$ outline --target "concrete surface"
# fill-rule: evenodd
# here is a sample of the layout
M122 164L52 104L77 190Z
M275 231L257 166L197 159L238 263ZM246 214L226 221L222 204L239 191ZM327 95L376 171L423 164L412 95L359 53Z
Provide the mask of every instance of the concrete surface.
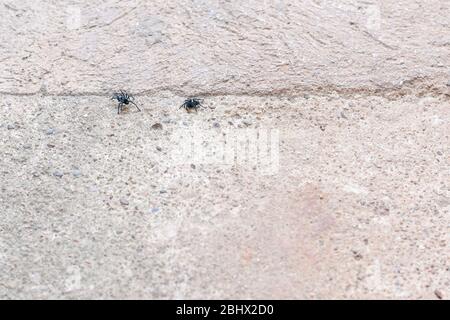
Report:
M66 1L2 0L0 32L0 92L65 94L106 93L125 84L136 93L158 94L163 89L180 95L279 94L294 94L301 90L328 92L332 90L347 91L355 89L376 92L419 86L435 91L444 91L449 78L450 34L450 2L443 0L362 1L352 0L247 0L243 1L203 0L152 1L134 0Z
M104 1L58 1L2 1L0 31L0 152L0 299L34 298L55 299L91 298L244 298L449 299L450 295L450 90L449 1L181 1ZM143 111L131 109L117 116L115 103L106 95L119 88L131 89ZM205 98L204 108L193 114L179 108L185 97L195 94Z
M437 289L447 298L449 294L450 159L448 122L450 118L448 99L407 97L393 101L378 97L359 97L344 99L337 96L301 98L219 97L207 99L208 107L196 114L178 110L180 97L139 98L145 111L115 115L115 106L103 97L9 97L2 98L4 112L1 116L1 221L2 267L0 293L3 298L376 298L434 298ZM279 170L236 160L233 167L220 162L186 157L176 162L174 155L186 142L192 131L198 140L220 144L217 134L234 133L243 137L249 132L279 131ZM151 129L155 123L162 123L162 129Z

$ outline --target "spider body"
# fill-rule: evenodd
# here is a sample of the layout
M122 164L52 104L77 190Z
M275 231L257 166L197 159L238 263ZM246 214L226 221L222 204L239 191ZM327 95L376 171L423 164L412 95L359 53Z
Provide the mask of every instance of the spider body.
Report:
M203 100L194 98L189 98L191 99L186 99L182 105L181 104L180 108L184 108L187 111L195 110L197 113L197 109L203 106L202 105Z
M120 92L118 93L114 93L113 97L110 99L115 100L119 101L118 102L118 113L119 115L121 111L123 111L125 105L133 104L138 110L139 112L141 111L139 107L134 102L134 97L126 92L127 91L120 90Z

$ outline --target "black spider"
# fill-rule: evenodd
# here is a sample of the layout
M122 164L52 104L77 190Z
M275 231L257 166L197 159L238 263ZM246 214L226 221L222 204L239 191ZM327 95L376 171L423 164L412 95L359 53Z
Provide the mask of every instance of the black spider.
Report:
M198 111L196 110L204 105L200 104L204 101L202 99L190 98L191 99L186 99L182 105L181 104L180 108L183 108L188 111L193 110Z
M133 104L137 108L139 112L141 111L139 107L133 102L134 98L133 96L129 94L125 91L120 90L120 92L118 93L114 93L113 98L112 96L111 100L116 100L119 102L118 107L118 115L122 110L123 112L124 105Z

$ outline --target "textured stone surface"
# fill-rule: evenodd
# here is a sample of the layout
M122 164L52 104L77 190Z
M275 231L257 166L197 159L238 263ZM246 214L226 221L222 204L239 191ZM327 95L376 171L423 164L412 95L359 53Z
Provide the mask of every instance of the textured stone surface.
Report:
M137 93L156 93L164 89L181 95L202 94L297 94L302 91L359 90L377 91L409 86L448 92L446 85L450 72L450 2L443 0L421 1L417 0L389 1L279 0L267 1L253 0L237 1L203 0L189 1L185 0L123 1L114 0L92 1L51 1L46 2L3 0L0 6L2 21L0 25L0 92L17 93L48 92L54 94L106 93L121 87L131 89Z
M449 299L450 295L450 102L450 2L444 0L416 1L303 0L243 1L184 0L172 1L63 1L1 0L0 5L0 298L402 298ZM115 103L104 95L123 87L135 93L143 113L132 108L117 116ZM178 107L188 95L204 96L206 107L190 114ZM235 152L225 162L214 157L223 150ZM264 153L267 133L271 138L271 153ZM186 147L197 148L186 156Z
M450 166L449 103L442 97L406 97L393 101L379 97L355 97L347 100L337 96L300 98L216 97L205 100L206 108L194 114L177 109L183 98L170 96L138 98L144 112L138 114L133 108L117 117L114 104L103 97L9 97L4 97L0 123L16 123L16 130L0 127L0 180L1 184L0 255L0 298L431 298L436 298L436 290L447 300L450 295L450 232ZM241 159L229 166L200 157L177 159L173 152L187 145L191 129L208 150L223 145L220 138L225 133L249 138L255 131L260 134L271 130L279 133L279 160L277 170L269 170ZM162 130L151 130L151 125L167 118ZM74 167L84 173L79 178L72 175ZM55 128L55 135L45 134L48 127ZM60 178L52 175L55 170L65 174Z

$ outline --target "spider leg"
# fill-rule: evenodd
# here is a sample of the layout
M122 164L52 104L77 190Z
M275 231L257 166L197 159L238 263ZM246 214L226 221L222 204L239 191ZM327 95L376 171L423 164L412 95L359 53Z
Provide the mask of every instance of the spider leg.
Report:
M120 114L120 112L122 109L123 103L119 103L118 106L118 114Z
M182 104L179 109L184 108L182 107L186 108L186 102Z
M136 108L138 109L139 113L141 110L137 105L137 104L130 100L128 101L137 107Z

